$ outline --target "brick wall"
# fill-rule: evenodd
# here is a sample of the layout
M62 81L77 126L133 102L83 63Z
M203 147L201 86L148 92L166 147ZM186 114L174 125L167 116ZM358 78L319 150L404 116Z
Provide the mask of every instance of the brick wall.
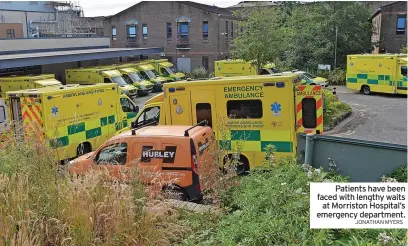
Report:
M117 40L111 40L111 47L164 47L164 52L166 57L170 57L175 64L178 57L187 57L191 59L191 68L201 66L203 57L208 57L209 71L213 73L214 67L214 61L220 59L225 59L226 56L230 58L231 34L231 20L234 24L234 38L237 34L238 26L238 20L231 16L220 15L219 14L177 2L142 2L104 21L104 32L106 36L111 36L112 32L112 26L116 27ZM191 48L188 50L181 50L176 48L180 42L177 38L177 26L176 19L182 16L184 16L192 20L189 24L189 35L186 47ZM127 30L125 22L131 20L138 20L136 41L133 43L127 41ZM208 21L208 40L203 39L203 21ZM172 30L172 38L167 40L166 24L171 22ZM147 39L143 39L142 34L142 24L147 24L148 31L148 35ZM228 21L228 38L222 33L226 33L226 21ZM157 58L155 55L148 58Z

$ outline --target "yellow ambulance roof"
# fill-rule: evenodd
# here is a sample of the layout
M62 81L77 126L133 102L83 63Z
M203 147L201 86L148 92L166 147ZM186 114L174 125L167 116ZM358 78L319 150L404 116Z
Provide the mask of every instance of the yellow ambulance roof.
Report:
M186 81L181 81L166 83L165 82L164 87L171 87L178 86L193 85L193 83L197 85L205 85L212 84L216 85L221 83L228 84L240 83L269 82L274 82L289 81L287 80L293 81L295 78L300 76L300 74L291 72L289 73L280 73L265 75L238 76L229 77L215 78L210 79L206 80Z
M169 62L160 62L159 65L166 67L173 67L173 64Z
M59 81L55 79L45 79L43 80L39 80L35 81L35 83L45 87L46 86L58 85L62 85L63 84Z
M0 77L0 82L3 81L22 81L26 80L26 81L30 80L32 81L48 79L54 79L55 77L55 75L53 74L43 74L39 75L32 75L14 76Z
M142 65L138 65L138 67L144 70L152 70L155 68L150 64L144 64Z
M28 89L15 91L7 92L7 94L47 94L64 91L71 91L69 92L97 89L115 88L116 90L117 85L113 83L109 83L111 84L103 84L85 85L73 84L69 85L53 86L43 87L35 89Z
M134 68L130 67L126 67L128 68L119 68L118 67L119 71L127 73L133 73L138 72L138 70Z

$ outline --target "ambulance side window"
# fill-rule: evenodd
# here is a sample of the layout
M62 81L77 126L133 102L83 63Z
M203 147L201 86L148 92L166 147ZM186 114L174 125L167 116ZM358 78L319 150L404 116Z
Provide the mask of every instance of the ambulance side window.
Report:
M0 106L0 123L6 122L5 121L6 116L5 113L5 108L4 106Z
M126 98L120 98L120 102L122 107L122 111L125 112L135 112L136 110L133 104Z
M104 78L104 83L114 83L108 78Z
M168 76L169 74L165 68L161 67L160 70L160 71L164 76Z
M313 98L306 98L302 99L302 119L303 117L302 123L304 128L315 128L317 125L317 119L316 104L316 100Z
M407 76L407 66L401 66L401 75L406 76Z
M145 71L140 71L140 73L143 78L143 79L148 80L150 79L146 73Z
M262 118L263 114L262 100L231 100L227 102L227 114L228 118L237 119L246 119L244 118L257 119Z
M96 163L99 164L118 165L122 165L126 164L127 154L127 144L125 143L121 143L119 144L115 144L109 145L102 149L98 154L96 158Z
M208 126L212 127L212 120L211 105L208 103L197 103L196 106L196 111L197 123L202 122L200 121L207 120L208 122Z
M270 74L266 69L262 69L260 73L260 75L265 75Z

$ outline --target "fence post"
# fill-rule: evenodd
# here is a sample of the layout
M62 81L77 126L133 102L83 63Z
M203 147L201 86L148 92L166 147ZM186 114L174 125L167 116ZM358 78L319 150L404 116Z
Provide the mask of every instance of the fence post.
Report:
M314 134L312 133L308 133L306 136L305 154L305 163L303 164L313 165L312 160L313 162L313 158L314 140Z

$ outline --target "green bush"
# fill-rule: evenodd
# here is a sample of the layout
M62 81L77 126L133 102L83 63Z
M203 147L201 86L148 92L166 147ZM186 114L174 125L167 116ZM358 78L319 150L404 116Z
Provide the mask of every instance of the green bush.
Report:
M336 124L339 119L343 114L348 113L352 111L351 106L338 100L338 97L328 90L324 90L323 111L324 126L332 126Z
M208 78L209 76L208 71L203 67L196 67L198 68L194 68L191 73L186 73L186 76L187 78L198 79Z
M404 165L397 168L391 173L390 177L395 179L399 182L407 182L408 178L407 177L407 171L408 173L407 167L408 166Z
M335 68L334 70L329 72L328 75L329 76L325 78L327 78L330 85L345 85L346 81L346 71L343 69L339 68Z

